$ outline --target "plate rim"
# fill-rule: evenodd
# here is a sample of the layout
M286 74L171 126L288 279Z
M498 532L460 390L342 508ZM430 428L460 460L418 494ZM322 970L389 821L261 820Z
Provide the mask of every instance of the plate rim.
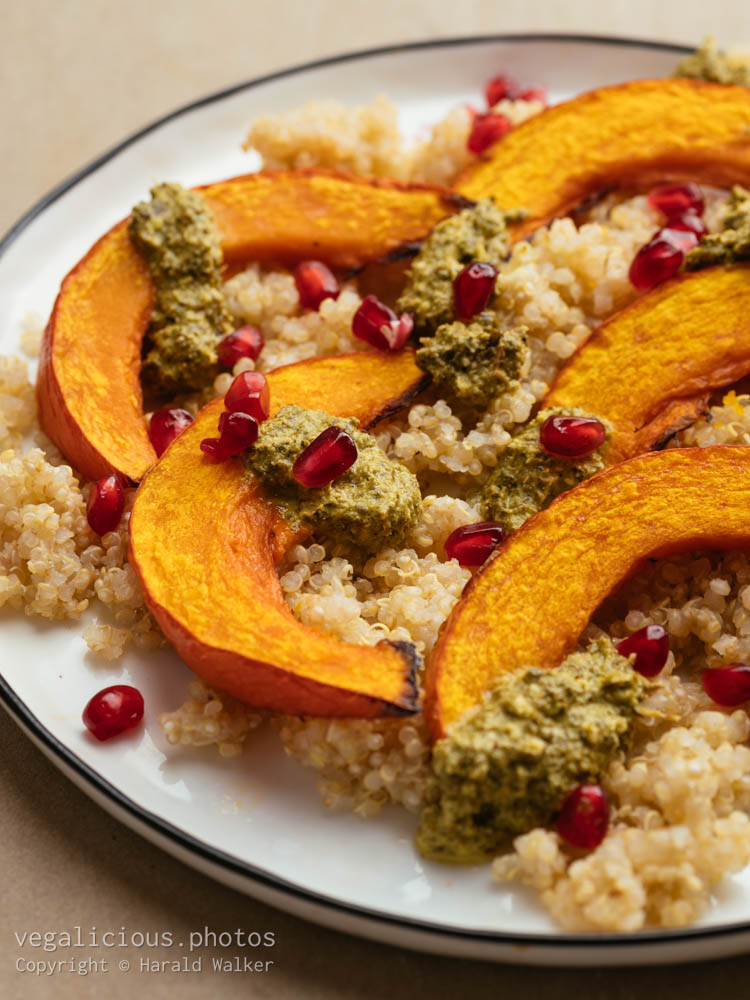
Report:
M135 802L51 733L0 672L0 703L22 731L28 730L54 764L58 758L79 777L81 791L97 791L115 808L117 817L123 812L136 823L127 825L142 837L141 824L198 860L294 901L325 909L328 914L353 917L422 934L436 942L445 938L470 943L537 946L556 949L627 949L736 936L750 932L750 920L705 927L607 933L534 933L468 929L388 913L307 889L226 852L194 836ZM694 51L690 46L650 39L578 33L527 32L523 33L495 33L421 40L349 51L297 64L214 91L165 113L113 145L55 185L14 222L0 240L0 259L30 224L63 195L137 141L166 124L197 109L259 86L309 71L366 59L412 51L497 43L574 42L596 46L621 46L684 54Z

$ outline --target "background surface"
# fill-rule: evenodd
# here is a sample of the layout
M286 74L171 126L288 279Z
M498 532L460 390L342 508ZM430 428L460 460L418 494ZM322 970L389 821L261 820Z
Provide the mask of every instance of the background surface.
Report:
M574 998L584 989L589 999L625 1000L646 995L668 1000L726 995L750 976L750 957L676 968L612 970L537 970L418 955L340 935L300 921L220 887L179 864L109 818L59 774L27 740L4 713L0 712L0 862L3 874L0 913L0 997L9 998L109 996L115 998L205 996L322 1000L346 998L496 997ZM0 33L0 131L2 135L0 231L4 231L49 188L131 132L168 111L210 92L297 63L356 49L422 39L497 32L553 32L615 34L696 45L709 32L723 44L750 44L747 0L659 0L528 0L521 2L420 0L270 2L266 0L118 0L26 0L2 4L4 29ZM19 948L16 936L32 930L63 930L75 928L170 934L179 942L192 932L272 931L277 943L261 955L275 963L266 973L212 971L211 959L249 955L248 948L211 946L201 949L203 972L119 972L116 955L107 974L85 977L63 969L51 979L16 972L16 959L33 952ZM72 954L38 950L33 957L52 960ZM151 957L167 960L173 956L168 948L147 950ZM137 948L124 953L137 961Z

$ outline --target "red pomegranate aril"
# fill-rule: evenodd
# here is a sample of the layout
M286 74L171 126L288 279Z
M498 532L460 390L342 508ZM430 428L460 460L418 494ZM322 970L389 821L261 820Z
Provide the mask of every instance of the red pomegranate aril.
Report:
M557 818L557 831L561 838L575 848L583 850L592 850L600 844L606 834L609 823L609 802L605 790L596 784L586 784L575 787L565 798Z
M504 527L496 522L488 521L461 526L453 531L448 537L445 543L445 551L448 559L456 559L462 567L474 567L481 566L486 560L494 549L503 541L505 534Z
M400 350L409 338L413 329L413 319L410 314L404 313L399 317L374 295L367 295L353 316L352 327L353 335L381 351L393 351Z
M299 484L306 488L318 488L329 484L348 470L356 461L358 454L356 444L350 435L343 429L334 425L326 429L319 435L302 451L293 464L292 475Z
M294 270L294 279L302 307L308 309L317 310L322 302L328 298L337 299L340 293L340 289L337 279L330 269L322 261L301 261Z
M580 459L591 455L605 440L606 430L603 424L597 418L557 415L552 415L545 420L540 429L540 445L545 452L555 458L572 459Z
M640 290L648 290L675 275L683 263L685 252L683 244L690 241L685 239L684 234L679 234L668 229L662 229L636 253L629 271L629 280L634 287Z
M683 253L687 253L699 244L700 238L695 232L687 228L678 228L670 223L670 226L665 228L661 231L662 237L671 241L683 251Z
M219 437L201 439L200 446L201 451L214 461L219 462L225 461L231 456L224 450Z
M249 358L256 361L264 346L264 336L256 326L247 325L239 328L223 337L217 344L218 359L223 367L232 368L236 362L244 358Z
M259 425L255 418L244 412L224 412L219 419L219 442L218 449L227 457L233 457L255 444L259 431Z
M101 479L92 484L87 504L87 521L92 530L100 537L116 529L118 525L124 509L124 491L122 481L118 475L112 474Z
M101 690L90 699L82 714L83 723L96 739L105 741L137 725L143 719L144 707L143 697L137 689L128 685L114 685Z
M704 199L701 189L695 184L691 183L662 185L650 191L647 199L651 207L665 215L669 221L688 212L700 215L704 212Z
M487 84L485 88L485 95L488 107L492 107L500 101L504 99L515 100L519 95L519 86L513 78L505 74L499 74L491 79Z
M193 422L193 417L187 410L179 408L166 408L155 411L152 415L149 422L149 438L159 458L185 428Z
M621 656L627 658L634 654L633 668L644 677L655 677L665 666L670 650L668 636L665 629L658 625L647 625L616 644L617 650Z
M528 101L538 101L546 106L548 101L548 92L546 87L540 86L538 87L530 88L522 92L519 96L521 100Z
M512 126L508 117L498 113L487 112L475 116L467 141L467 150L475 155L479 155L498 141L511 130Z
M240 412L247 413L260 423L267 419L270 411L270 391L266 378L261 372L247 371L237 376L232 383L224 398L225 409L230 412Z
M493 292L498 271L491 263L475 261L465 267L453 281L453 295L455 312L459 320L466 322L484 310L488 304Z
M665 229L671 232L685 232L693 234L699 239L703 237L708 232L708 228L702 217L692 212L687 212L670 220Z
M735 663L724 667L710 668L704 671L702 678L702 685L704 690L715 703L724 707L736 707L750 699L750 665L739 663Z

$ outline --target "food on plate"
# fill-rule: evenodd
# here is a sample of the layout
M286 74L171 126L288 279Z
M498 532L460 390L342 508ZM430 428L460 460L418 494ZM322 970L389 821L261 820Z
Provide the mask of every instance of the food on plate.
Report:
M200 389L211 382L218 373L218 341L232 332L232 323L223 297L221 278L223 258L218 230L206 201L199 193L187 191L177 184L159 184L152 188L150 201L137 204L132 210L129 226L130 238L147 263L154 291L151 319L146 333L141 375L144 385L160 395L173 396L181 392Z
M97 692L87 703L82 714L82 722L96 739L103 742L135 727L141 722L144 712L144 701L140 692L131 685L112 685Z
M579 784L599 781L613 760L622 760L628 748L638 707L647 690L641 677L607 639L599 639L583 651L569 654L555 669L510 670L500 675L475 706L461 714L451 727L449 737L435 743L427 804L421 814L416 843L424 856L439 861L475 863L491 859L509 845L512 837L548 823L555 817L566 795Z
M742 264L728 267L714 267L692 274L683 274L643 296L600 326L556 377L544 401L544 407L580 407L610 424L608 464L660 445L705 410L712 392L750 374L750 266Z
M610 468L568 492L513 534L473 579L444 627L427 666L425 713L435 739L449 734L451 726L479 701L493 679L525 667L554 667L575 645L595 610L646 558L692 548L741 548L749 543L745 499L750 483L750 453L743 449L709 448L705 449L675 449L643 455ZM534 628L522 627L522 622L534 622ZM711 504L705 502L710 490Z
M95 479L114 470L137 483L156 458L144 425L140 376L142 339L152 319L154 287L145 261L131 241L126 221L104 235L64 280L44 335L37 387L41 426L79 471ZM225 267L237 269L247 261L288 262L314 257L340 268L354 268L418 239L435 223L461 206L461 198L450 192L425 186L336 175L308 170L297 174L254 174L206 186L201 191L218 228Z
M485 480L480 497L482 514L500 523L508 530L519 528L530 516L546 507L559 495L587 479L605 467L605 459L608 451L610 426L576 408L546 407L515 432L495 467ZM556 421L563 430L563 436L570 440L574 435L583 436L583 445L576 454L560 453L561 444L557 444L558 454L544 447L545 429L550 437ZM565 421L575 424L565 435ZM595 436L591 438L589 428L593 428Z
M572 211L596 193L614 188L652 185L667 180L687 180L719 186L750 183L750 143L746 140L750 115L750 89L687 79L637 81L591 91L550 109L511 131L457 179L456 189L469 198L492 197L502 207L524 207L530 214L511 228L515 240L529 234L548 221Z
M198 442L217 426L222 406L218 400L204 409L146 476L135 499L130 524L130 560L140 580L148 606L179 654L206 682L253 706L282 712L364 717L413 713L418 705L414 671L419 659L412 643L384 641L373 647L357 647L312 630L294 619L283 599L275 568L292 544L304 536L307 519L298 498L289 495L282 512L247 471L243 459L207 462ZM313 361L278 369L268 375L271 407L270 426L314 390L317 404L349 426L368 425L406 405L424 382L410 352L393 355L363 353ZM284 476L284 451L289 445L277 426L271 434L282 450L272 471L269 455L263 449L258 464L267 483L273 471ZM349 513L348 528L354 529L350 497L344 506L328 495L330 526L337 531ZM418 492L410 488L407 502L414 506L422 504ZM374 483L364 479L365 488L371 492ZM368 436L353 430L359 442ZM365 450L378 448L365 439ZM402 481L411 474L399 468ZM374 471L376 484L384 471ZM369 514L377 520L377 504Z
M445 862L490 860L494 879L529 883L561 926L575 931L687 925L701 917L719 880L750 862L749 570L744 510L750 467L745 457L750 443L750 397L743 392L747 231L750 98L737 64L707 48L683 72L732 77L732 85L681 79L641 81L600 89L546 111L543 87L519 88L504 72L486 84L487 110L456 108L418 145L407 147L387 100L355 110L330 102L255 123L247 140L263 157L261 172L187 191L169 180L100 240L64 280L43 340L37 395L42 425L63 454L34 425L33 392L17 359L0 364L1 500L0 603L47 617L78 617L92 601L103 616L83 629L91 651L116 659L129 642L148 650L168 640L198 675L184 704L159 718L167 742L237 755L259 725L270 724L289 755L316 771L324 804L372 816L390 802L421 813L417 843L429 858ZM39 447L22 451L26 431Z

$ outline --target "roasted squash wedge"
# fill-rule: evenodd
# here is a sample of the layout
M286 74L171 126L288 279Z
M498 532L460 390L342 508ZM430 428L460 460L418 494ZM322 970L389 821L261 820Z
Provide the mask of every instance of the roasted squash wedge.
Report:
M599 192L620 188L640 189L665 180L691 180L721 186L750 183L750 89L684 79L663 79L638 81L594 90L551 108L521 124L491 148L480 161L468 167L456 183L456 189L471 199L492 196L501 208L526 208L530 215L512 229L515 238L523 237L553 218L569 213Z
M94 479L114 470L137 482L156 459L143 419L139 376L142 338L149 321L154 290L146 267L129 240L126 220L105 234L64 279L45 332L37 388L41 426L78 470ZM363 179L344 174L310 170L295 172L265 172L232 179L200 188L217 220L226 264L230 271L251 260L273 263L289 263L312 256L339 268L352 268L385 256L402 244L419 240L439 221L466 203L451 191L421 185Z
M543 406L577 407L608 420L614 428L607 457L608 465L659 445L668 436L695 419L705 407L712 391L750 374L750 264L740 264L683 275L652 290L600 326L566 364L551 387Z
M748 504L750 493L750 448L714 447L648 453L606 470L562 496L516 531L471 581L445 625L428 664L425 710L433 739L439 739L465 711L480 700L483 692L504 672L530 667L555 667L571 652L594 611L646 558L694 548L750 547Z
M374 647L348 645L304 626L291 613L284 601L274 565L299 535L294 534L238 458L222 464L211 463L198 448L202 438L215 435L222 400L209 404L146 476L137 494L130 521L130 560L140 580L147 604L179 655L205 680L251 705L288 713L367 717L410 713L417 709L416 654L412 645L383 642ZM405 406L427 381L408 350L392 355L370 352L305 362L279 369L269 374L272 414L287 404L313 405L334 415L357 417L364 428Z

